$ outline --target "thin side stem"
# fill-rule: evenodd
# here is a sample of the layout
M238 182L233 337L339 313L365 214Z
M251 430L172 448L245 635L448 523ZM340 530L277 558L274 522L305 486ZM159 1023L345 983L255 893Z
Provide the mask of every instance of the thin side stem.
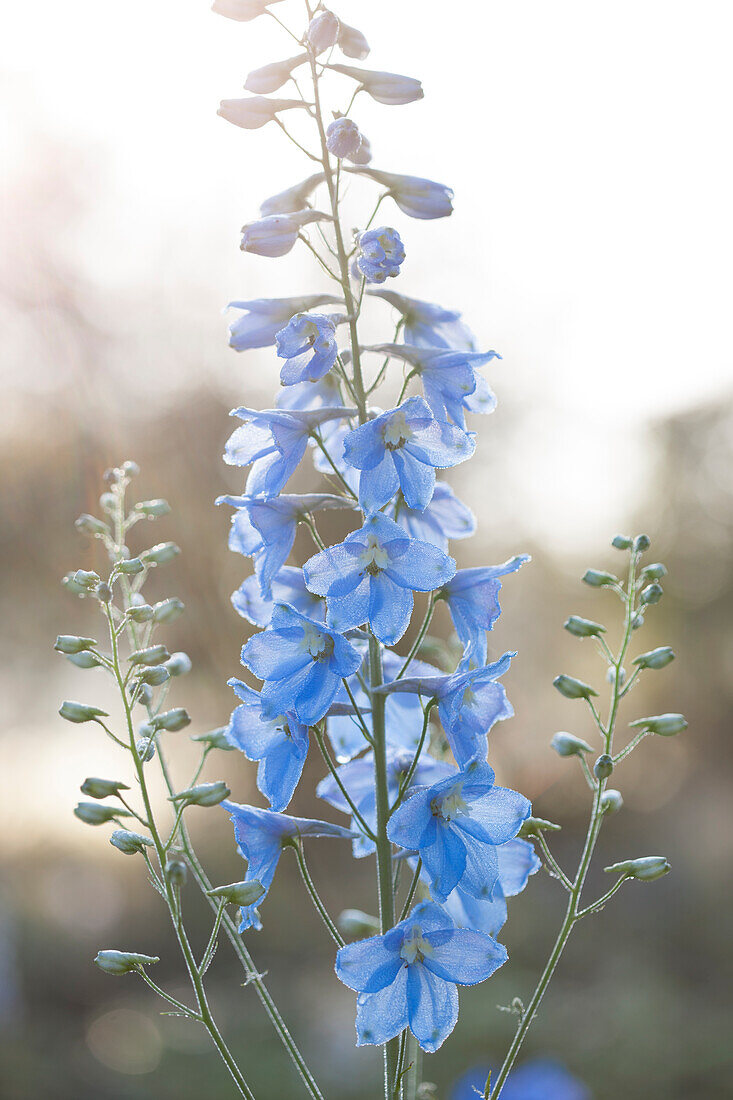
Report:
M314 905L330 935L339 948L344 946L345 942L328 912L318 893L307 866L301 844L294 844L293 846L301 875L304 883Z

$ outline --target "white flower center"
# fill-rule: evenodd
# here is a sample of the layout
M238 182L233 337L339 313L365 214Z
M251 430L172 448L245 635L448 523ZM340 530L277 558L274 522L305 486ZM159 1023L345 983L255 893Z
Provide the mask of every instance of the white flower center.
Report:
M429 942L422 936L422 932L420 926L415 924L406 936L399 954L404 959L407 965L411 965L417 962L422 962L425 957L430 957L433 953L433 949Z
M389 555L375 535L369 535L367 541L367 545L363 551L359 554L359 561L363 571L372 576L376 575L385 569L389 561Z
M407 424L404 412L396 412L388 421L383 430L383 438L387 449L394 450L404 446L405 443L413 437L414 433Z
M304 651L310 654L314 661L327 659L333 653L333 639L329 636L319 631L308 624L303 626L303 637L301 642L301 646Z
M462 815L470 815L470 807L461 796L462 788L462 784L456 784L443 798L434 799L431 804L431 808L434 815L439 817L446 821L452 821Z

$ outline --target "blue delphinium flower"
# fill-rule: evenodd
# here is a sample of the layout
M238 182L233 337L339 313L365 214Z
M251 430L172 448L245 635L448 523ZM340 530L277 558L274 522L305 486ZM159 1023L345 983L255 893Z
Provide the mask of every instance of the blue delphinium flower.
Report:
M235 837L241 856L249 862L244 881L259 881L266 890L256 904L260 905L270 889L283 847L295 839L308 836L348 838L352 836L350 831L342 827L318 820L299 818L225 800L220 804L228 812L234 826ZM252 926L258 929L262 927L257 908L253 905L240 910L240 932Z
M362 471L359 488L360 503L366 512L375 511L387 504L400 487L409 507L422 510L430 503L435 485L435 469L455 466L471 457L475 448L474 439L457 427L437 422L424 399L413 396L396 408L380 415L351 431L344 440L344 457L348 464Z
M344 117L339 117L329 124L327 131L327 145L330 152L339 159L352 156L357 153L362 144L362 136L357 125L351 119Z
M448 897L444 906L458 926L473 928L493 936L497 935L505 923L507 916L506 898L518 895L525 889L530 876L536 873L542 865L531 843L515 838L495 848L498 861L498 876L491 899L478 899L457 886Z
M326 220L331 220L331 216L322 212L311 210L304 210L284 214L270 215L246 224L242 228L240 250L269 258L278 258L290 252L294 246L301 230L305 225Z
M286 327L276 334L277 356L285 360L280 375L282 383L287 386L302 382L315 382L329 372L336 361L338 353L336 334L336 318L323 314L298 313L290 319Z
M501 1100L590 1100L591 1095L587 1087L574 1077L560 1064L547 1059L536 1059L512 1070L502 1090ZM448 1100L476 1100L476 1094L483 1094L489 1071L489 1066L479 1066L469 1071L455 1084Z
M458 1015L457 985L474 985L487 979L507 958L505 948L483 933L455 927L443 909L430 902L422 902L407 918L385 934L346 945L336 955L336 974L342 982L359 993L357 1000L357 1045L383 1044L408 1026L424 1051L435 1052L455 1027Z
M404 342L409 345L430 348L448 348L456 350L477 351L475 338L468 326L461 320L462 314L456 310L449 310L435 304L402 295L391 290L375 289L368 292L373 296L382 298L402 314Z
M270 626L248 640L242 651L242 663L263 682L262 701L266 714L271 715L293 712L305 725L313 725L325 716L341 685L341 679L354 673L362 662L362 655L340 634L326 628L323 624L308 618L286 604L276 604L273 611Z
M242 702L233 712L225 733L227 741L234 747L240 749L249 760L258 761L257 786L274 811L283 811L289 803L302 774L309 747L308 727L299 722L295 715L285 714L268 717L263 714L261 695L236 678L227 681Z
M486 759L488 744L488 733L496 722L512 717L514 712L503 685L496 682L508 669L514 653L506 653L495 663L473 669L467 668L464 663L452 674L405 677L379 688L380 693L409 692L437 700L439 715L451 749L459 767L463 767L476 757Z
M373 832L376 827L376 809L374 757L371 751L357 760L353 760L338 768L339 778L363 818ZM387 753L387 780L390 805L394 804L402 783L405 779L413 760L413 753L407 750L388 748ZM409 788L421 785L429 785L456 773L451 765L436 760L426 754L419 760ZM328 775L318 785L316 795L347 815L353 812L332 775ZM375 849L375 845L360 829L359 822L352 818L352 828L357 835L354 840L354 855L358 858L371 854Z
M306 519L311 513L328 509L351 507L350 502L342 497L329 494L314 494L294 495L284 494L275 498L264 500L258 497L226 495L217 499L217 503L232 505L235 509L229 543L230 549L252 557L262 596L271 598L271 584L287 560L294 542L298 523Z
M486 632L491 630L501 611L498 598L502 585L501 578L516 571L531 558L526 554L516 556L499 566L470 568L457 571L454 577L444 586L439 595L447 604L458 636L465 648L470 647L472 655L479 664L485 662L487 653Z
M239 614L253 625L264 627L269 624L275 602L289 604L306 616L319 621L325 621L326 605L322 598L313 594L306 588L302 569L290 566L283 566L273 578L270 587L272 598L263 597L256 574L250 575L231 596L232 604Z
M322 305L342 301L332 295L322 294L315 294L277 299L259 299L230 302L228 308L244 310L243 314L230 324L229 331L229 345L238 351L270 346L275 344L276 335L295 313L308 311Z
M258 411L241 406L230 413L245 422L233 432L225 447L224 460L227 464L251 468L247 481L246 490L248 495L272 497L280 493L304 456L308 442L325 422L351 416L355 411L342 407L310 409L279 409Z
M398 232L388 226L366 231L360 235L358 242L359 249L356 260L356 266L368 282L382 283L389 277L396 277L407 255Z
M459 883L463 891L477 898L491 899L498 879L497 847L514 838L532 809L528 800L518 793L495 785L493 769L486 763L474 761L466 768L426 788L418 789L396 809L388 824L388 835L391 841L408 850L419 852L430 881L431 891L436 900L444 902Z
M424 510L412 509L406 503L402 494L398 493L390 506L390 516L404 528L411 537L432 543L447 551L450 539L465 539L476 532L476 520L470 509L456 497L451 487L445 482L437 481L431 501Z
M424 178L387 172L365 167L357 167L349 171L367 176L385 188L388 195L392 198L403 213L416 219L429 220L449 216L453 210L452 202L453 190L445 185Z
M378 512L368 517L362 527L348 535L343 542L316 554L303 566L307 588L327 599L329 624L342 632L368 622L373 632L384 644L391 645L398 641L408 627L413 607L413 591L430 591L440 586L455 573L455 562L436 546L409 538L403 528Z

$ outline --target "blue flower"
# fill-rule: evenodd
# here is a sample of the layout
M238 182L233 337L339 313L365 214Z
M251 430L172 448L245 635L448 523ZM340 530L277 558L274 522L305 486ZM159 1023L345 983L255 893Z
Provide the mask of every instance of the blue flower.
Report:
M246 805L242 805L226 800L220 804L228 812L234 826L235 837L240 854L249 862L244 881L259 881L265 889L265 893L256 904L260 905L270 888L283 848L294 839L307 836L350 838L352 834L342 827L318 820L298 818ZM253 925L257 929L263 927L257 910L254 905L240 909L240 933Z
M306 410L325 407L337 407L342 404L341 388L339 378L334 372L330 372L315 382L303 382L281 387L276 398L276 407L280 409L299 410ZM336 430L336 422L326 422L317 430L323 438L325 432Z
M515 838L497 847L498 876L491 899L478 899L467 893L458 885L443 904L458 927L468 927L496 937L507 919L506 897L515 896L525 890L529 877L541 869L541 862L529 842Z
M238 351L275 345L276 335L295 313L310 310L318 306L341 300L329 295L318 294L295 297L274 299L260 299L230 302L228 307L246 311L229 326L229 345Z
M232 411L231 415L240 418L244 423L232 433L225 447L224 460L229 465L252 466L246 485L247 496L273 497L280 493L302 459L308 442L326 421L352 416L356 410L340 407L303 410L293 409L256 410L241 407Z
M586 1086L568 1073L566 1069L556 1062L545 1059L537 1059L514 1069L509 1076L502 1090L501 1100L590 1100L590 1093ZM455 1085L448 1100L476 1100L476 1089L482 1096L489 1072L488 1065L469 1070Z
M254 625L264 627L270 623L274 602L287 603L303 614L318 621L325 621L325 601L320 597L314 595L306 588L302 570L296 567L284 566L273 578L270 586L272 594L271 598L262 596L258 579L255 573L250 575L232 595L231 600L235 609L241 616Z
M242 702L233 712L225 734L230 745L241 750L249 760L258 761L257 786L275 812L284 810L290 801L301 776L309 748L309 736L308 727L299 722L295 715L285 714L270 717L264 716L260 694L236 678L228 681Z
M444 599L448 605L458 637L478 663L485 663L487 654L486 631L491 630L501 611L498 598L502 585L501 578L516 571L530 559L529 555L518 555L499 566L470 568L458 571L439 594L439 598Z
M271 586L290 554L295 538L297 525L313 512L336 508L351 507L351 502L345 498L328 494L306 494L302 495L284 495L266 500L257 497L239 496L223 496L217 499L217 504L229 504L237 509L232 519L229 547L236 552L252 557L262 596L268 599L272 596Z
M253 96L245 98L222 100L217 113L226 120L233 124L246 129L257 129L276 119L279 112L297 108L307 108L308 104L301 100L291 99L275 99L264 96Z
M418 347L443 348L466 351L477 351L474 334L461 319L462 314L458 311L445 309L435 304L404 296L393 291L377 289L368 291L372 295L381 298L389 303L402 314L404 343Z
M453 426L439 423L432 414L426 402L421 397L412 397L395 409L380 415L351 431L344 440L344 457L348 464L362 471L359 489L360 503L366 512L376 511L388 502L400 487L409 507L424 511L431 500L435 484L435 468L453 467L471 457L475 448L473 437Z
M480 932L455 928L442 908L430 902L422 902L407 918L385 934L349 944L339 950L336 959L336 974L344 984L358 992L356 1025L357 1045L383 1044L408 1026L424 1051L435 1052L455 1027L458 1015L457 985L474 985L488 979L507 959L505 948Z
M512 717L514 713L503 686L495 681L508 670L513 653L506 653L497 662L474 669L467 669L463 663L452 675L442 675L405 677L387 684L377 690L383 693L408 692L437 699L439 715L451 749L459 767L465 767L475 756L485 760L488 747L488 733L495 722Z
M423 220L429 220L449 216L452 212L453 191L445 185L424 178L392 173L365 167L359 167L348 170L356 173L367 176L384 187L388 195L392 197L397 205L406 215Z
M341 685L341 679L354 673L361 664L362 656L343 636L306 617L285 604L277 604L273 611L270 626L264 631L251 637L242 649L242 663L264 682L261 695L264 709L269 716L293 712L302 723L312 726L325 716Z
M410 509L401 493L397 495L390 511L391 517L404 528L411 537L432 543L447 551L450 539L462 539L471 536L476 531L476 520L470 509L457 498L447 482L437 481L431 501L424 510Z
M409 538L402 527L378 512L368 517L362 527L348 535L343 542L318 553L303 566L307 588L327 599L329 624L342 632L368 622L376 635L385 645L392 645L401 638L408 626L413 608L413 591L433 591L455 574L455 562L436 546Z
M305 210L283 214L273 214L244 225L242 231L241 250L258 255L273 258L278 258L290 252L297 240L300 230L309 223L327 220L332 220L331 215L313 210Z
M361 234L358 241L359 250L357 254L356 265L358 269L368 282L382 283L389 277L396 277L406 256L404 247L397 231L389 227L382 227L370 230Z
M403 105L423 98L424 94L421 83L418 79L381 71L376 71L338 64L333 64L326 66L332 70L355 79L372 98L381 103L388 105Z
M512 790L495 786L493 769L487 764L473 761L464 769L426 788L418 789L396 809L389 821L387 831L391 841L410 851L419 852L429 879L432 893L437 901L444 902L459 884L464 892L478 899L491 899L498 879L497 847L514 838L531 809L528 799Z
M338 768L338 775L361 815L373 832L376 828L376 810L374 756L371 750L358 760L353 760ZM400 787L412 763L414 753L403 748L397 749L387 748L387 785L390 806L394 804ZM440 762L425 754L418 763L410 786L428 785L455 774L455 769L449 764ZM351 810L333 776L328 775L317 786L317 795L343 813L350 814ZM352 818L352 828L357 835L354 840L354 857L359 858L372 854L376 846L360 829L359 822Z
M308 208L310 196L317 186L325 180L324 172L318 172L310 176L303 181L264 200L260 205L260 213L264 217L276 214L283 214L290 213ZM324 295L312 295L313 298L319 297L323 301L315 302L311 305L294 306L289 315L282 317L283 324L294 312L307 310L326 301L337 301Z
M351 119L344 117L339 117L329 124L327 131L327 145L330 152L339 159L352 156L357 153L362 144L362 136L357 125Z
M316 382L331 370L337 357L336 325L338 318L322 314L298 313L290 319L286 327L277 333L276 340L278 357L286 360L281 370L280 377L283 384L287 386L302 382Z

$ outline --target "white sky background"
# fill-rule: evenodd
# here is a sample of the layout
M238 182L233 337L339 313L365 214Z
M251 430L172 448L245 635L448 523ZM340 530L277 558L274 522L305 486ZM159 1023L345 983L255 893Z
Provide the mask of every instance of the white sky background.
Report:
M516 509L532 517L526 529L558 548L602 544L627 516L651 461L643 427L661 416L729 392L733 380L730 314L733 244L731 128L733 8L726 2L548 0L334 0L334 10L366 33L373 52L363 65L421 77L427 98L400 109L377 105L362 94L352 115L371 139L376 167L431 177L455 187L455 215L439 222L414 222L385 203L383 221L400 229L409 256L395 289L463 310L481 342L505 357L488 375L501 400L496 416L519 417L501 475L510 478ZM129 294L149 287L152 301L165 303L172 323L196 291L202 334L201 375L238 404L245 399L250 366L228 349L219 307L230 299L292 293L308 288L306 259L268 260L239 253L238 230L265 197L303 178L310 170L272 125L255 132L240 131L215 116L218 99L238 96L248 70L297 51L266 17L243 25L212 14L205 0L37 0L7 5L0 28L0 57L7 110L0 134L0 157L19 188L45 142L80 149L91 210L81 222L52 227L93 285L104 318L115 318ZM290 0L275 10L297 27L302 8ZM9 387L38 386L38 378L13 372ZM160 381L172 394L185 380L174 374ZM491 431L492 421L476 420L479 433Z

